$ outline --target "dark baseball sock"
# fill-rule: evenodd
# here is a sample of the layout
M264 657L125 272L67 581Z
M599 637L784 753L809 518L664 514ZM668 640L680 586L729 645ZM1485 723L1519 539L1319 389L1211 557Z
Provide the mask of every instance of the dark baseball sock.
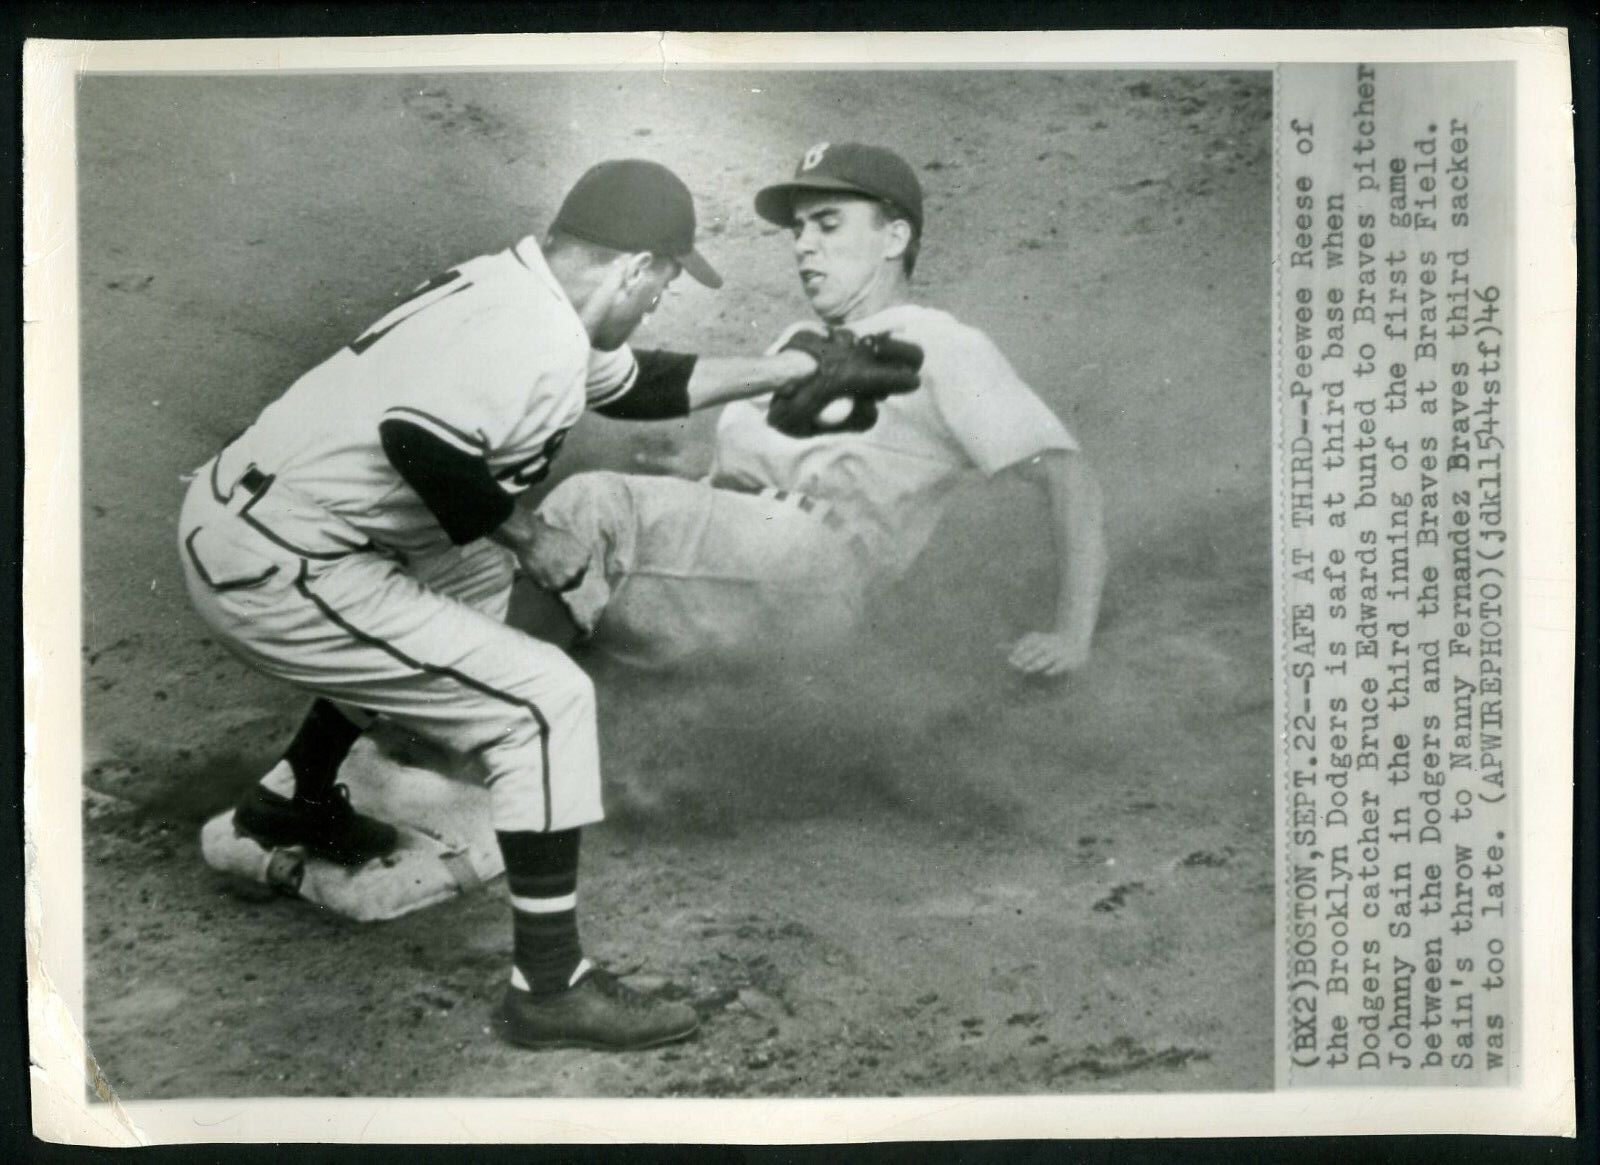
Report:
M583 957L577 926L576 895L580 829L552 832L497 832L496 836L504 859L511 898L513 929L513 984L537 995L548 995L566 989L578 973Z
M296 797L323 801L331 792L341 765L364 730L342 714L333 703L319 698L312 705L284 756L294 772Z

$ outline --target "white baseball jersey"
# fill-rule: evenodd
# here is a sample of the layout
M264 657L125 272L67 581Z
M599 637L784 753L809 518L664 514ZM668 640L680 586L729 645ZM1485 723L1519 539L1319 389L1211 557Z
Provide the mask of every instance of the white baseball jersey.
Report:
M407 420L463 452L484 458L500 488L515 495L539 479L590 397L598 404L626 392L638 375L632 352L594 353L576 313L531 238L504 252L471 260L422 288L344 349L301 378L191 483L179 521L180 554L192 603L218 638L258 670L363 714L375 713L482 762L496 830L561 830L595 822L603 815L593 683L565 654L504 622L514 574L509 553L485 539L454 547L437 519L388 459L379 427L385 420Z
M638 371L630 349L596 353L572 304L549 269L535 240L529 238L502 252L472 259L424 285L343 349L298 379L220 458L218 479L230 483L251 464L380 546L409 555L439 551L450 544L436 518L390 462L380 445L379 424L388 418L411 422L466 453L482 456L506 493L517 494L543 478L567 433L588 406L614 399L629 390Z
M800 493L829 502L865 539L882 568L892 575L902 573L923 549L942 513L944 500L965 474L978 471L989 476L1050 450L1077 450L1077 443L1058 418L1019 377L987 335L942 311L915 304L898 304L848 326L857 336L886 331L923 347L920 390L881 402L877 424L870 431L794 439L774 430L765 420L769 396L728 404L719 419L713 476ZM776 351L797 329L819 326L813 321L788 327L772 349Z

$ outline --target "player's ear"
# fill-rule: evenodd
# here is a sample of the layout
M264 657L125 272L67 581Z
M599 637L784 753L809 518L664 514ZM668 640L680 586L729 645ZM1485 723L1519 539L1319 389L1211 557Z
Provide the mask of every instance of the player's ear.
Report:
M885 225L883 234L884 244L883 256L885 261L897 261L904 255L911 242L913 228L907 220L899 218L890 218Z
M649 273L654 263L654 256L650 251L626 254L622 273L624 286L631 286L637 283Z

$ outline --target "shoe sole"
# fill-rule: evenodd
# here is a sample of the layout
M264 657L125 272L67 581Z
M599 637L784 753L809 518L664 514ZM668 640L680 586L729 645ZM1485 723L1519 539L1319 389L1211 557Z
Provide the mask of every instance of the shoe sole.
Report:
M386 850L366 855L355 856L333 853L288 834L250 827L238 821L236 816L234 822L235 833L255 842L266 849L303 848L308 856L314 857L344 868L354 869L394 853L399 847L398 836L395 844Z
M682 1041L696 1034L701 1026L697 1020L691 1027L644 1042L620 1044L568 1038L540 1040L519 1039L509 1030L510 1024L504 1016L498 1015L501 1039L524 1050L539 1051L568 1049L618 1052L647 1050Z

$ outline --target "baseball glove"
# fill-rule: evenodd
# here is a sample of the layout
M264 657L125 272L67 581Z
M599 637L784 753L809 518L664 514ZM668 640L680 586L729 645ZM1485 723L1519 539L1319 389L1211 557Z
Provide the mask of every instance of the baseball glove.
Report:
M877 403L890 396L911 392L919 387L923 351L918 345L880 333L858 338L846 329L833 329L825 334L809 330L798 331L780 349L804 351L818 362L817 370L809 377L773 394L767 415L769 425L791 437L802 438L828 433L861 432L871 429L878 419ZM839 416L841 409L828 407L841 400L850 401L850 409Z

